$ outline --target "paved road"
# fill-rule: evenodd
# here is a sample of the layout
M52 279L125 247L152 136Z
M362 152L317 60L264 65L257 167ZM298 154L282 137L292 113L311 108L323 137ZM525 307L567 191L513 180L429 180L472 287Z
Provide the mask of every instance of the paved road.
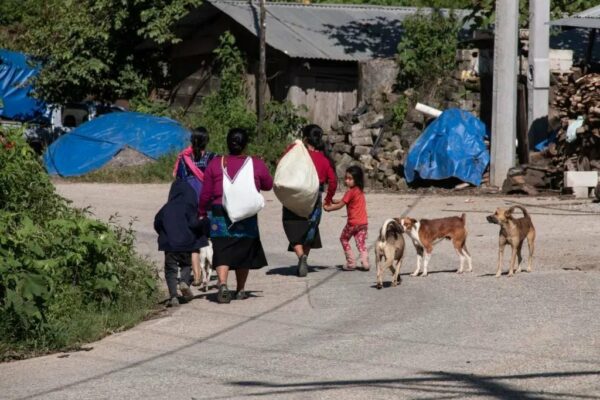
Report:
M368 194L371 242L384 218L408 213L417 217L443 216L468 211L469 244L474 260L474 274L455 275L458 260L449 243L440 243L435 249L428 278L414 278L404 275L401 287L374 290L375 272L341 272L334 266L344 261L337 238L344 224L344 213L327 214L322 225L325 247L309 259L315 268L302 280L291 274L292 257L284 251L286 245L280 222L280 206L271 194L260 217L261 233L271 266L251 274L248 287L256 297L222 306L200 296L191 303L130 330L91 344L92 351L72 353L64 359L54 355L0 365L0 399L218 399L241 398L307 399L371 399L404 398L435 399L471 398L526 399L600 399L600 274L597 269L600 207L552 198L425 197L402 195ZM105 219L117 210L126 222L129 216L138 216L138 250L160 263L161 254L156 252L150 219L166 197L167 186L76 185L59 185L60 192L80 206L91 204L98 218ZM528 204L538 232L535 272L494 279L497 227L486 223L484 216L496 207L515 201ZM415 265L415 250L409 245L403 272L408 273Z

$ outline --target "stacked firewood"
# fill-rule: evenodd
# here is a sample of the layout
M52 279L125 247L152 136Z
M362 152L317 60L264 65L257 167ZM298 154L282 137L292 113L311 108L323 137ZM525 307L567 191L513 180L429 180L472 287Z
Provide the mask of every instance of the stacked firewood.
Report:
M573 73L556 77L559 83L554 88L554 96L553 105L557 111L560 119L560 126L557 136L556 149L550 149L553 163L559 171L572 170L586 171L591 170L600 170L600 73L582 75L577 70ZM567 134L568 126L578 118L583 118L584 122L570 138Z
M568 72L554 72L552 77L553 81L549 117L550 126L557 131L556 143L552 142L542 152L530 153L530 164L511 169L504 184L503 189L507 193L522 192L532 195L537 194L538 190L553 189L563 190L563 181L564 171L581 171L600 170L600 74L583 74L580 68L573 68ZM575 122L579 118L583 118L583 122L572 135L567 134L569 125Z

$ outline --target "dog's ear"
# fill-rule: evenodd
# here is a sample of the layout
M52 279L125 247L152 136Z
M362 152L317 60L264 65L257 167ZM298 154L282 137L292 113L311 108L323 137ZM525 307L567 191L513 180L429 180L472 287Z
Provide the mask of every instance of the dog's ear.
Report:
M416 219L412 218L410 218L411 223L411 227L412 226L416 225L418 221Z

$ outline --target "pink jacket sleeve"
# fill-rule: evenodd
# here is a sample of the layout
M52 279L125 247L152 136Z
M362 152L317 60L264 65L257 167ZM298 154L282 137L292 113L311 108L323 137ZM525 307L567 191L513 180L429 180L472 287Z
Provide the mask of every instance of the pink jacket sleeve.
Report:
M215 157L209 164L206 169L204 175L204 180L199 202L199 216L206 216L209 207L210 207L214 194L215 168L220 166L220 164L215 162L218 158L220 161L220 157Z

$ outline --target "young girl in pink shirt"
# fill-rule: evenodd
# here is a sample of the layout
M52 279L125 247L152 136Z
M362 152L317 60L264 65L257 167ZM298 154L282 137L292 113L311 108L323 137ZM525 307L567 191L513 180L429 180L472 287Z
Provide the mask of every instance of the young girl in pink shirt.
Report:
M357 166L351 166L346 171L344 182L348 189L341 200L333 200L332 204L324 206L325 211L332 211L347 207L347 223L342 232L340 239L346 258L346 265L342 268L345 270L356 270L369 271L369 264L366 242L368 227L368 219L364 191L364 174L361 168ZM353 252L348 241L354 236L359 253L362 266L357 268Z

